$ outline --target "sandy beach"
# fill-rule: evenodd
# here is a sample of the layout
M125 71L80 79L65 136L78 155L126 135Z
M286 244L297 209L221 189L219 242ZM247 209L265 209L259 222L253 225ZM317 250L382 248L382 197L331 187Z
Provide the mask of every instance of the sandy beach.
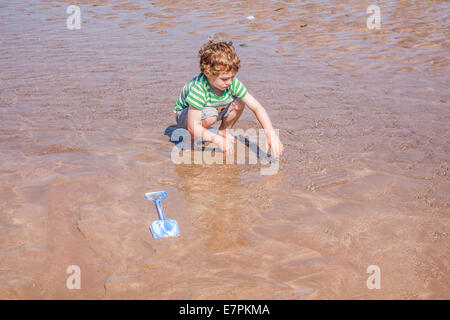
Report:
M377 1L381 15L381 29L367 29L369 1L247 1L171 0L136 1L108 0L92 1L14 0L0 3L0 299L450 299L450 229L450 72L450 5L448 1ZM175 122L173 107L184 84L199 73L197 51L209 37L232 40L242 64L238 77L266 109L286 148L275 174L261 175L262 164L175 164L170 156L175 146L166 132ZM168 196L162 203L166 216L179 222L181 237L154 240L148 226L158 218L154 204L143 196L146 192L165 190ZM81 11L81 29L68 30L68 5L78 5ZM251 111L245 110L235 128L259 129L259 124ZM81 289L69 289L67 267L75 265L81 270ZM378 266L381 274L381 288L369 289L367 267Z

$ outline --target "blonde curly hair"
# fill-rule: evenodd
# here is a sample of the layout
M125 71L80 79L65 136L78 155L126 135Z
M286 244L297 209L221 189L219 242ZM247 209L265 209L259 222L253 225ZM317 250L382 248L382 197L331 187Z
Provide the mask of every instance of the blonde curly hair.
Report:
M240 60L237 55L231 41L218 41L210 40L203 45L199 51L200 63L200 68L203 73L207 72L217 77L221 72L227 73L232 71L236 74L239 70L240 66Z

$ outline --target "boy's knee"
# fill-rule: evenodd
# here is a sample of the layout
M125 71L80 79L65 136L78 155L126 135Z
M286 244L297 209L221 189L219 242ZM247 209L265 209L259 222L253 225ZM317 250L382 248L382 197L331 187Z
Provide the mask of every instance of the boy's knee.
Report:
M217 120L217 116L212 116L214 117L210 117L202 120L202 126L206 128L208 128L214 124Z
M241 111L245 108L245 104L241 99L237 98L233 103L231 107L237 111Z

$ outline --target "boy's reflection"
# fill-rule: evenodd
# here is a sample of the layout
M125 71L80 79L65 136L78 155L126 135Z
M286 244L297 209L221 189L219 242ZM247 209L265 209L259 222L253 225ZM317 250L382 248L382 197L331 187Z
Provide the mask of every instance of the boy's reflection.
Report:
M195 227L202 231L205 238L207 248L215 250L244 245L246 241L246 233L250 220L253 215L253 209L248 206L249 203L247 199L251 199L252 195L252 191L245 187L242 182L241 176L248 170L237 165L229 165L181 164L175 166L175 170L179 177L180 185L181 189L185 194L192 223Z

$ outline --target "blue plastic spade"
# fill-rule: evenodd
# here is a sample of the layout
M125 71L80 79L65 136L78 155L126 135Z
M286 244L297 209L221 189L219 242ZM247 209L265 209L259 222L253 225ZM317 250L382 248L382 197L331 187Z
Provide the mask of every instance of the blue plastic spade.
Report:
M174 220L165 219L165 217L161 206L161 202L167 195L165 191L158 191L160 192L145 193L145 197L149 200L151 200L155 202L159 217L160 220L153 221L150 227L152 233L154 238L175 237L179 236L179 230L177 222Z

